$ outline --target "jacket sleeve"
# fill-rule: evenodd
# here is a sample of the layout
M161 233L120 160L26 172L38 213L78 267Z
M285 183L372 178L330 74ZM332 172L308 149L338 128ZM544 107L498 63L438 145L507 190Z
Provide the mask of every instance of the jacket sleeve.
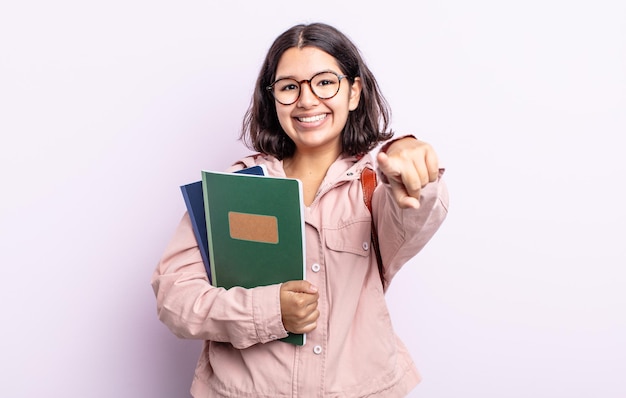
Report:
M447 188L442 177L444 170L440 169L438 180L429 184L421 190L420 205L419 209L401 209L397 204L392 195L390 186L385 178L381 178L382 183L377 186L372 198L373 214L376 225L384 271L385 280L389 283L404 264L416 255L428 242L434 235L447 216L449 200Z
M236 348L243 349L258 343L265 343L288 336L283 326L280 307L280 284L247 289L235 287L227 290L210 285L193 231L189 215L185 213L152 276L151 283L156 297L158 317L176 336L183 338L200 339L224 342L229 342Z

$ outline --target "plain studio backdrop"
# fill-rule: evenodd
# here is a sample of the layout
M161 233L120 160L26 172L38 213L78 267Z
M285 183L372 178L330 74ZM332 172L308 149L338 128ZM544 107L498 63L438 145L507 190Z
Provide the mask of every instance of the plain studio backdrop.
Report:
M398 134L412 133L434 145L445 167L452 200L448 219L428 246L399 273L387 296L396 330L406 343L425 379L409 396L420 398L622 398L626 397L626 213L624 139L626 132L626 1L384 1L252 2L115 0L104 2L25 0L0 5L0 178L0 220L2 397L187 397L201 342L179 340L158 321L150 277L185 208L179 186L199 179L201 169L223 169L248 152L236 139L262 59L274 38L294 23L320 21L334 24L357 43L393 108L393 126Z

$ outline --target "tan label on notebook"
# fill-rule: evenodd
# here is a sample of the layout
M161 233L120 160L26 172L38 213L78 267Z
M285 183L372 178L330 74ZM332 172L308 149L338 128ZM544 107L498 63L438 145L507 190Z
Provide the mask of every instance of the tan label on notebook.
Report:
M235 239L275 244L278 244L278 231L277 218L274 216L261 215L235 212L229 212L229 225L231 238Z

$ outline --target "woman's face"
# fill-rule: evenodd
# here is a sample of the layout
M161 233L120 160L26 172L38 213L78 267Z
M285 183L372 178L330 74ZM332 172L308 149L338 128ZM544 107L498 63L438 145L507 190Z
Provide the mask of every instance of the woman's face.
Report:
M347 78L340 79L339 90L334 97L327 99L320 99L313 93L309 84L305 82L300 84L300 96L293 104L284 105L276 101L277 116L283 129L296 145L296 152L307 152L323 150L335 151L338 155L341 151L341 133L346 123L350 111L354 110L358 106L361 90L361 83L358 76L352 86ZM343 75L334 57L323 51L314 47L297 48L293 47L284 52L279 61L276 71L276 80L284 78L290 78L299 82L310 79L315 75L321 72L334 72L338 75ZM316 87L325 84L325 82L317 82Z

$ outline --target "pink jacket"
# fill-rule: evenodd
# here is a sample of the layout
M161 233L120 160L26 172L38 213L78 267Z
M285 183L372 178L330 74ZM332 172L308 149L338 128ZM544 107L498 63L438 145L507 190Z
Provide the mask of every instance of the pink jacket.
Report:
M315 200L305 211L307 279L319 288L319 309L321 313L316 329L309 333L304 347L275 340L287 336L281 320L278 284L250 289L234 288L227 290L212 287L209 283L192 230L189 216L185 214L152 277L152 285L156 296L159 319L178 337L206 340L197 365L190 393L195 397L381 397L403 397L420 381L420 376L406 348L393 331L375 259L370 244L370 215L364 203L359 178L362 168L373 165L371 155L358 160L354 157L341 157L331 166ZM401 210L395 203L386 184L379 184L373 196L373 212L377 225L386 279L389 283L401 267L425 246L446 217L448 202L447 190L441 179L422 189L421 208ZM272 157L258 155L245 158L234 166L232 170L264 163L271 175L285 176L281 162Z

